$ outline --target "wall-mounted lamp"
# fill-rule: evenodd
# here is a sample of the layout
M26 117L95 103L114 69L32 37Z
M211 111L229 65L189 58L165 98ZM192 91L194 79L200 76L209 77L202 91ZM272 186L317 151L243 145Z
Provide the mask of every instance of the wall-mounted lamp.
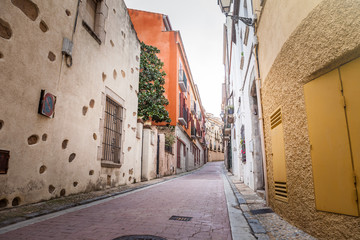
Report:
M253 26L254 24L254 20L251 18L241 17L239 16L229 15L231 3L232 3L232 0L218 0L218 5L220 6L222 13L224 13L226 17L231 17L231 19L235 20L239 20L241 21L248 26Z
M229 17L234 20L239 20L241 21L248 26L253 26L254 24L254 20L251 18L242 17L238 16L228 15L230 14L225 13L226 17Z

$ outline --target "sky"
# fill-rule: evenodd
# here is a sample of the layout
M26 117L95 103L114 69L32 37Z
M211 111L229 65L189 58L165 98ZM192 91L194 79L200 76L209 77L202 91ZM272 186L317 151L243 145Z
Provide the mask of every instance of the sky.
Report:
M217 0L125 0L126 6L129 8L165 14L169 17L173 30L179 30L181 34L193 78L199 89L201 100L206 112L219 116L221 109L221 91L224 80L224 67L222 62L223 50L223 25L225 21L225 17L221 12L220 8L217 4Z

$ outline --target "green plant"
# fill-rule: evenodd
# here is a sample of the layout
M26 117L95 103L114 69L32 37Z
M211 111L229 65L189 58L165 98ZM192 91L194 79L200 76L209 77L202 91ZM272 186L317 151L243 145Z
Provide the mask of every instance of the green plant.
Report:
M175 135L172 133L166 133L165 136L165 145L171 147L175 142Z
M163 86L165 82L165 77L166 73L162 70L163 62L155 55L161 51L153 46L146 45L145 43L141 42L140 68L139 81L138 111L138 116L145 120L151 120L155 122L171 122L168 111L164 108L169 104L169 102L164 95L165 90Z

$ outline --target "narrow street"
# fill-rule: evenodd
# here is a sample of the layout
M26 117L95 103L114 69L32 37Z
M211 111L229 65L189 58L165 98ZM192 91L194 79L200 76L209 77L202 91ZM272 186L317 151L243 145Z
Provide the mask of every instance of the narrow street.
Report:
M0 239L77 239L113 239L127 235L149 235L162 237L168 239L217 239L222 240L231 239L231 234L226 195L224 189L229 187L224 184L223 162L209 163L199 170L189 175L158 184L111 198L37 218L6 227L0 230ZM172 216L192 217L190 221L168 220Z

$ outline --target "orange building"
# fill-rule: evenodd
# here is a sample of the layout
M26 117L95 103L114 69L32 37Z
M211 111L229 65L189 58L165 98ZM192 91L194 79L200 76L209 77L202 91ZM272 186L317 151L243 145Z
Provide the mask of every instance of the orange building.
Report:
M169 100L169 104L166 108L171 119L170 125L175 127L175 132L177 139L177 172L182 172L194 169L204 164L206 160L204 152L206 147L205 138L205 116L197 87L194 83L181 37L180 32L172 29L168 16L163 14L130 9L128 9L131 20L138 35L138 38L146 44L157 47L161 52L157 55L164 63L163 69L166 73L164 86L165 90L165 97ZM164 125L167 123L159 123L158 125Z

